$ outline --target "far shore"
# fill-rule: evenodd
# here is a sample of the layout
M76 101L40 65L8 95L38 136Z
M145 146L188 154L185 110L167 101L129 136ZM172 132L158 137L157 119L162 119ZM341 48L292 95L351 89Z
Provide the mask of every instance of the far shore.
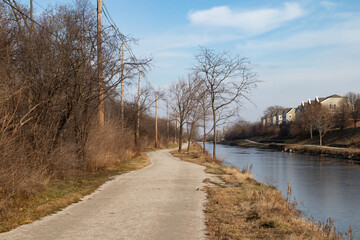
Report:
M227 141L223 141L217 144L221 144L235 146L251 148L270 149L278 151L289 152L291 153L294 152L313 155L318 156L336 158L344 160L350 163L360 164L360 148L347 148L324 146L321 147L316 145L296 144L269 142L263 143L250 140L246 139L240 139L242 140Z

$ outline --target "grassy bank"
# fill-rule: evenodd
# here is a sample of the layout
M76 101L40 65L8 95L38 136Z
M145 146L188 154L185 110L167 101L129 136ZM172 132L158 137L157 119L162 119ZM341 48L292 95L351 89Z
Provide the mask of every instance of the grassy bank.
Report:
M0 232L8 231L22 224L30 223L52 213L56 212L72 203L78 202L82 197L93 192L101 185L116 175L142 168L150 164L148 157L144 154L143 154L135 158L128 159L105 170L94 173L85 173L75 178L68 178L61 180L50 180L46 187L29 198L19 198L15 199L2 215L2 219L0 221Z
M247 169L238 170L237 168L222 165L220 161L213 161L211 157L207 154L202 153L201 147L197 145L192 147L190 152L173 152L173 155L183 160L202 165L206 167L206 172L218 175L223 181L223 183L213 183L214 187L206 187L208 202L205 209L207 230L210 239L318 239L347 239L341 234L336 234L332 221L329 221L321 226L304 219L300 211L296 209L297 203L290 201L291 188L288 189L288 198L284 199L281 194L276 188L265 185L254 180L250 173Z

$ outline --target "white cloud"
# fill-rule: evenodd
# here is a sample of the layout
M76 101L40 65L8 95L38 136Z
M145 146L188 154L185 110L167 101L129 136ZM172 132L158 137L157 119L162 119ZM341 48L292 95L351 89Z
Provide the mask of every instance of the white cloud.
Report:
M238 11L230 9L228 6L221 6L189 13L188 17L192 24L204 26L217 27L230 27L239 29L246 32L259 34L279 27L287 22L301 17L305 15L305 11L299 4L294 2L292 3L288 2L281 8L265 8L256 10L244 11Z
M320 4L324 7L329 9L332 8L336 7L337 4L333 2L329 1L321 1Z

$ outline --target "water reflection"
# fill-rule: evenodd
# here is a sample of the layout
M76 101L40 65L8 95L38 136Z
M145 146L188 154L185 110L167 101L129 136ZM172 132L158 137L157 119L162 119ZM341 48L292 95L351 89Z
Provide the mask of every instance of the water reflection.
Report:
M236 166L240 169L246 166L253 165L252 173L256 180L275 186L281 191L286 194L288 182L292 187L293 197L304 206L302 209L317 220L325 221L329 217L333 218L338 229L342 231L347 231L350 224L355 232L360 233L360 165L349 164L333 159L321 159L315 156L292 153L275 152L267 150L255 149L245 149L238 147L222 145L217 145L217 155L226 162L224 164ZM207 149L211 154L212 150L212 145L207 143Z

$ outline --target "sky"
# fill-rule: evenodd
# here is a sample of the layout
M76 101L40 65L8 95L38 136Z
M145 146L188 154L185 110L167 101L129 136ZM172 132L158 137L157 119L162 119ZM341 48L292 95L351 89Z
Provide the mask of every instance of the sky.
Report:
M136 56L150 56L154 58L153 67L146 77L151 84L157 88L166 89L173 82L186 75L194 62L194 56L199 50L199 46L211 48L216 51L227 51L248 58L261 83L251 93L250 98L251 102L244 100L240 115L242 119L253 122L260 120L263 112L268 106L277 105L285 107L297 107L302 101L336 94L343 95L350 91L360 92L360 0L334 0L330 1L312 0L285 1L273 0L184 0L180 1L148 0L103 0L120 31L139 40L138 45L133 47ZM52 1L48 0L36 0L35 8L41 10L39 5L45 7L50 4L71 3L75 0ZM89 0L95 7L97 0ZM19 0L24 4L28 4L28 0Z

